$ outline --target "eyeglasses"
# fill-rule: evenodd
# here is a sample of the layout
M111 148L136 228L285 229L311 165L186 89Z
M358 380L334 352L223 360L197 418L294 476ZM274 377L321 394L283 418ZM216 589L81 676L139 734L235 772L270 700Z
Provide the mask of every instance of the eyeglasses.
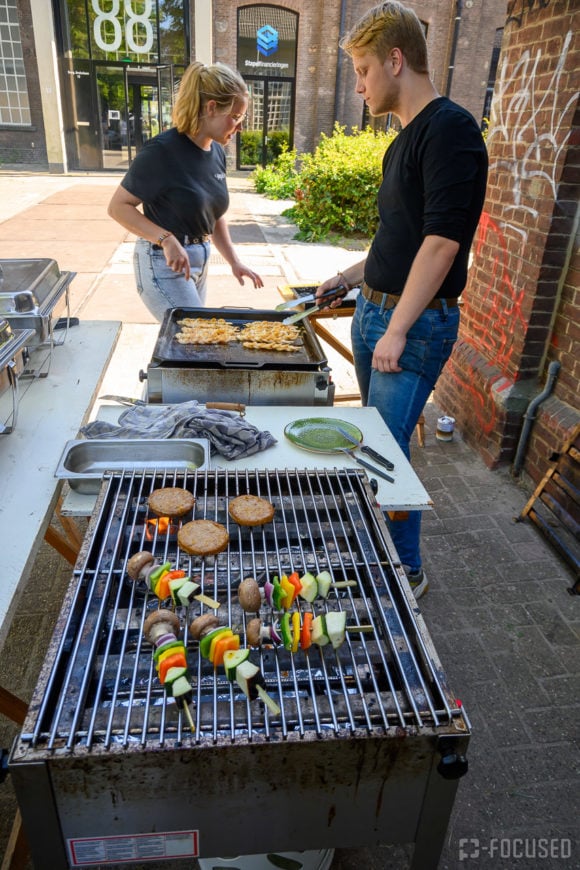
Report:
M238 124L243 122L247 116L247 112L242 114L231 114L229 115L232 120L233 120L235 124Z

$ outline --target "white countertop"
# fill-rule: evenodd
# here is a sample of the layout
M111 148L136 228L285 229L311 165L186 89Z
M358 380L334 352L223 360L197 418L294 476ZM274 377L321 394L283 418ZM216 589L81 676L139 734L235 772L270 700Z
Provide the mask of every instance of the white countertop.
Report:
M65 343L53 349L50 371L47 378L19 379L20 398L17 423L13 432L0 436L0 483L2 494L0 501L0 551L2 555L3 579L0 585L0 646L9 628L15 596L20 586L24 585L54 511L60 488L54 473L66 441L75 438L95 400L103 374L113 352L121 326L118 322L99 321L82 323L69 329ZM32 354L31 365L46 356L46 349L39 349ZM2 397L2 411L12 403L7 391Z
M375 408L327 406L247 406L245 419L261 430L268 430L277 440L277 444L257 454L231 462L218 455L211 456L210 467L221 468L254 469L355 468L360 467L351 459L342 453L328 455L306 451L294 445L284 435L284 426L295 420L314 417L339 419L356 424L363 433L363 443L373 448L393 462L395 466L393 471L388 472L366 455L360 456L392 477L395 482L391 484L376 475L378 486L377 501L386 510L422 510L431 509L433 503L418 477ZM62 513L71 516L91 515L97 497L68 490L63 501ZM98 418L115 422L124 409L121 405L100 405ZM371 472L364 470L369 479L375 476Z

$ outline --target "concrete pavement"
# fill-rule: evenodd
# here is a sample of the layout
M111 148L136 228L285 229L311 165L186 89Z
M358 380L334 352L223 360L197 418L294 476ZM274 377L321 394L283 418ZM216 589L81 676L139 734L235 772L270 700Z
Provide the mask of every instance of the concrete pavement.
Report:
M580 599L567 594L573 577L533 525L515 522L529 494L504 471L490 471L457 433L450 443L435 440L435 425L441 410L430 402L426 409L426 447L413 446L413 464L433 500L435 509L424 516L423 552L431 588L419 604L453 691L462 699L474 727L469 749L470 771L460 784L440 870L468 868L564 868L580 866L578 807L580 680ZM119 179L115 176L13 176L0 173L0 249L2 257L54 257L62 268L78 272L72 286L72 313L84 319L122 320L123 330L115 358L103 385L103 391L132 395L140 388L136 369L147 364L158 328L135 292L132 271L132 238L106 216L106 205ZM270 308L280 300L277 285L322 279L360 258L360 251L295 242L293 228L281 214L284 205L254 194L248 178L231 178L231 233L243 259L264 276L264 291L239 287L218 254L211 257L208 304L213 307L239 305ZM29 700L70 573L70 567L44 544L3 651L1 684ZM332 870L402 870L409 865L409 850L400 846L336 852ZM338 353L327 349L338 395L354 392L352 368ZM9 781L0 787L0 845L6 843L15 807ZM333 331L348 344L348 318L331 321ZM0 721L0 746L8 747L14 728L5 720ZM136 346L143 359L134 365Z

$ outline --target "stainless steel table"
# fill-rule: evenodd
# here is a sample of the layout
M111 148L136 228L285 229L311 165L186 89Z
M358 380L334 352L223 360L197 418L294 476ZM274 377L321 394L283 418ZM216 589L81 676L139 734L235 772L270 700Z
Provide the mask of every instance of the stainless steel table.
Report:
M117 322L102 321L82 323L70 329L66 343L54 349L49 373L46 378L20 381L20 400L17 426L13 432L0 438L0 477L2 492L0 503L0 545L3 561L3 581L0 585L0 648L9 629L19 590L24 586L57 504L61 487L54 474L64 443L74 437L87 418L118 337L121 325Z

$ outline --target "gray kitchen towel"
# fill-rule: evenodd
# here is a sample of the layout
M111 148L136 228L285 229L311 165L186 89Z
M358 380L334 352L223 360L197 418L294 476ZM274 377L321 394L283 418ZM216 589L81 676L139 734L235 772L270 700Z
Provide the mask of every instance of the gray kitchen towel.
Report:
M274 445L277 441L268 431L261 431L234 412L207 409L195 400L171 405L160 405L137 403L121 413L117 424L96 420L83 427L79 433L84 437L106 439L123 438L132 439L205 438L209 440L211 453L219 453L226 459L231 460L254 454Z

